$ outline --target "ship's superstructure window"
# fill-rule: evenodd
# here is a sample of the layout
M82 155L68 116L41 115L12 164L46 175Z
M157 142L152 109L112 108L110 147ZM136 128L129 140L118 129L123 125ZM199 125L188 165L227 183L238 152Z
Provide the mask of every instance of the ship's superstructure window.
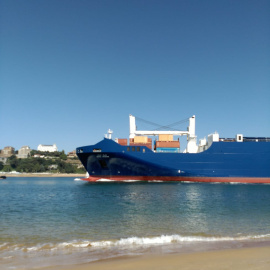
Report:
M132 147L132 151L134 152L135 151L135 147L133 145Z
M140 147L137 147L137 152L140 152Z
M130 147L128 145L127 150L128 151L130 151Z

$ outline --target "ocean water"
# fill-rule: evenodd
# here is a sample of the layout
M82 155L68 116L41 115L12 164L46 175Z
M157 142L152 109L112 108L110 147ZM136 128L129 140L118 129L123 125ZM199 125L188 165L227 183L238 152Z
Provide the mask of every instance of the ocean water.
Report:
M0 269L33 269L37 267L82 263L120 256L133 255L139 255L143 253L168 253L197 251L244 246L248 244L255 244L268 243L270 239L270 185L240 184L175 183L158 182L98 183L89 183L81 181L76 181L72 178L20 178L15 177L0 181Z

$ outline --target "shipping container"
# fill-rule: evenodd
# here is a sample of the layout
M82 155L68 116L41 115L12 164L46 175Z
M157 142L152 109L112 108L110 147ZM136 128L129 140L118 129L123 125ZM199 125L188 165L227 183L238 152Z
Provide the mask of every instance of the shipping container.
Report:
M152 143L152 139L147 137L146 136L147 140L145 143ZM129 141L131 143L136 143L134 139L135 138L130 138ZM141 143L142 143L142 142L141 141Z
M134 143L147 143L148 141L148 137L146 136L135 136L134 139Z
M155 151L158 152L162 152L169 153L167 152L179 153L180 152L180 148L176 148L170 147L171 148L159 147L161 148L156 148Z
M152 149L152 143L145 143L147 144L141 143L133 143L131 141L129 145L132 146L145 146L149 148L151 151Z
M178 141L156 141L155 146L157 148L180 148L180 142Z
M159 137L159 141L173 141L173 135L169 134L160 134Z
M127 139L126 138L124 139L118 139L120 138L116 139L116 142L121 145L124 146L128 145L127 144Z
M143 142L135 142L134 138L130 138L129 141L129 145L132 146L145 146L152 150L152 139L147 137L146 137L147 139L145 143Z

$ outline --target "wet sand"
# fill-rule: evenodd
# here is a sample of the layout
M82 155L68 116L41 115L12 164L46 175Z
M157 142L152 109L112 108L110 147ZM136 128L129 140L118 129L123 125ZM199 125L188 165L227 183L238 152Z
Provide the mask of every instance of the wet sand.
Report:
M128 258L130 257L111 259L80 265L56 267L42 268L48 270L64 269L71 270L105 270L109 269L116 270L178 270L178 269L185 270L217 270L221 269L223 270L227 269L248 270L266 270L270 269L270 246L265 247L258 247L235 249L212 251L183 254L155 255L134 257Z

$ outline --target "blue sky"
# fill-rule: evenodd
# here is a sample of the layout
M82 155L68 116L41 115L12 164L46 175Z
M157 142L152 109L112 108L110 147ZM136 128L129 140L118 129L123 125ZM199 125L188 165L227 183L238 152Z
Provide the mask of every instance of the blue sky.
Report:
M246 136L270 136L270 1L258 0L211 0L180 0L176 1L144 0L24 0L0 0L0 130L0 149L6 146L12 146L18 149L25 144L36 150L39 144L57 144L59 150L71 151L79 146L93 144L102 139L109 127L114 131L113 137L127 138L129 134L129 114L163 125L176 122L196 114L196 133L199 139L215 131L219 132L221 137L234 137L236 133L242 133Z

